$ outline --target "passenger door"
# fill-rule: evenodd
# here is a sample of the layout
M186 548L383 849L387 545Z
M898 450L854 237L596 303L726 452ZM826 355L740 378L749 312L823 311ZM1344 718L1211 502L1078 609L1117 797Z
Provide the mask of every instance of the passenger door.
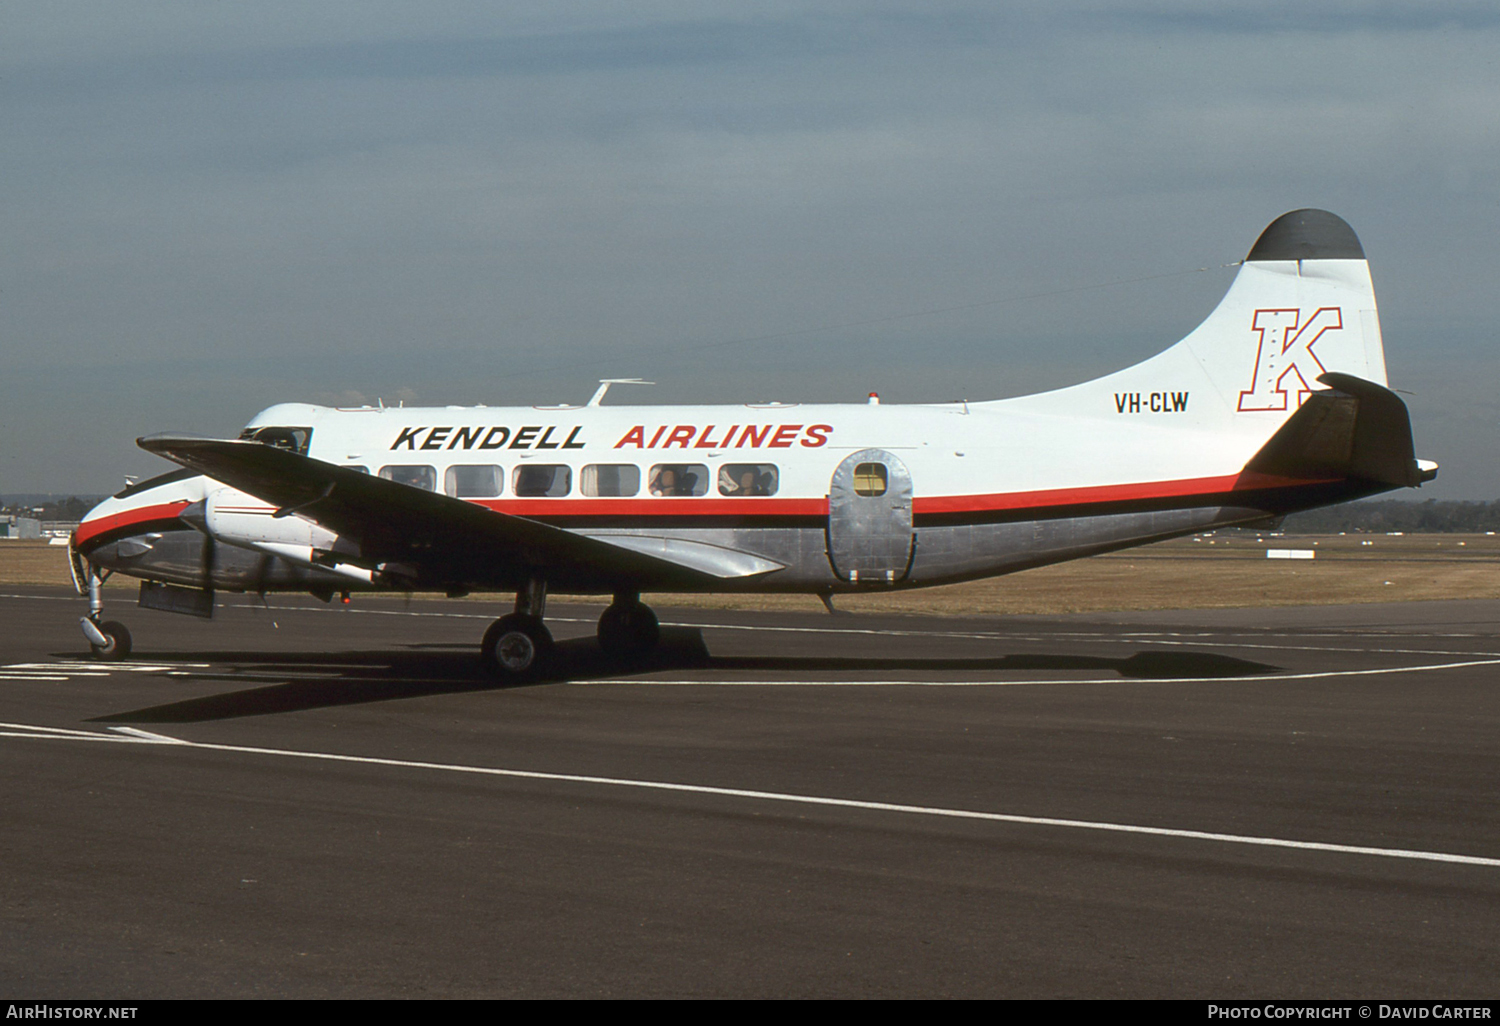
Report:
M874 448L853 453L839 464L833 475L829 491L828 556L836 576L854 583L895 583L907 577L913 556L912 479L904 464L892 454Z

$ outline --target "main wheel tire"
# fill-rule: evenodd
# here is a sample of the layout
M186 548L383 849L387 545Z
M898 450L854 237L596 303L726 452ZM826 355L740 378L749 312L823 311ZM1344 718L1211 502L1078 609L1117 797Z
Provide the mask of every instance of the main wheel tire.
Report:
M653 611L647 605L637 602L632 604L613 604L606 608L599 621L597 637L601 648L606 654L615 657L628 657L642 655L656 646L660 636L659 623Z
M542 672L551 655L554 645L551 634L538 618L517 614L511 614L497 620L486 632L481 647L481 661L487 672L501 680L519 681L534 678Z
M115 621L107 621L97 625L98 629L108 639L105 646L91 645L91 650L96 658L106 661L121 661L128 658L132 649L132 640L129 630L122 624Z

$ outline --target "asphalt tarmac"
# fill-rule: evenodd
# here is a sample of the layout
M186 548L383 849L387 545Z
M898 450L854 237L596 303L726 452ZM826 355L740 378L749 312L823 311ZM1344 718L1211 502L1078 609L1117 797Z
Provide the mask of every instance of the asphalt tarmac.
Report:
M734 613L663 608L664 647L649 665L607 665L591 639L599 607L549 607L567 681L500 689L478 672L477 640L500 608L472 601L365 600L329 609L310 599L228 600L213 623L139 609L115 592L106 615L131 627L137 652L129 663L91 663L77 621L85 603L65 590L11 588L0 600L0 859L0 995L7 997L987 996L992 997L1497 997L1500 982L1500 601L970 619Z

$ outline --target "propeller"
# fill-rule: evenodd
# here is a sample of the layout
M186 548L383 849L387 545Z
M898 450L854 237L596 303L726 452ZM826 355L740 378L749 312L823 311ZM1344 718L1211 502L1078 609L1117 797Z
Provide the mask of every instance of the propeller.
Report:
M206 519L207 500L203 499L189 505L179 513L179 518L198 531L202 538L199 569L200 587L208 591L213 591L217 552L217 541L207 526Z

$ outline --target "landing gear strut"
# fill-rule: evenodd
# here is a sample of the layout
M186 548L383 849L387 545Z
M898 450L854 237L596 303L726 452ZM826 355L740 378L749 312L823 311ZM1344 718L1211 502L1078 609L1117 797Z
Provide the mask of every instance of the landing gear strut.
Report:
M80 624L90 644L93 655L99 660L114 661L124 660L130 655L132 644L131 634L124 625L115 621L101 621L103 611L102 588L103 578L91 564L88 569L87 582L89 601L89 615L80 619Z
M618 593L602 614L598 624L597 635L599 646L606 654L615 657L638 657L654 648L660 637L658 620L652 610L641 602L638 594Z
M543 623L546 597L546 581L532 578L517 594L515 611L495 621L485 633L481 646L481 662L487 672L501 681L518 682L533 679L545 673L555 649L553 638ZM640 601L639 593L621 592L614 595L612 603L603 613L598 624L598 643L605 654L618 659L637 658L652 650L659 641L660 631L656 614Z
M496 620L485 633L481 646L481 661L487 671L501 680L517 682L534 678L544 670L554 647L552 636L543 623L546 593L546 581L532 578L517 594L515 612Z

